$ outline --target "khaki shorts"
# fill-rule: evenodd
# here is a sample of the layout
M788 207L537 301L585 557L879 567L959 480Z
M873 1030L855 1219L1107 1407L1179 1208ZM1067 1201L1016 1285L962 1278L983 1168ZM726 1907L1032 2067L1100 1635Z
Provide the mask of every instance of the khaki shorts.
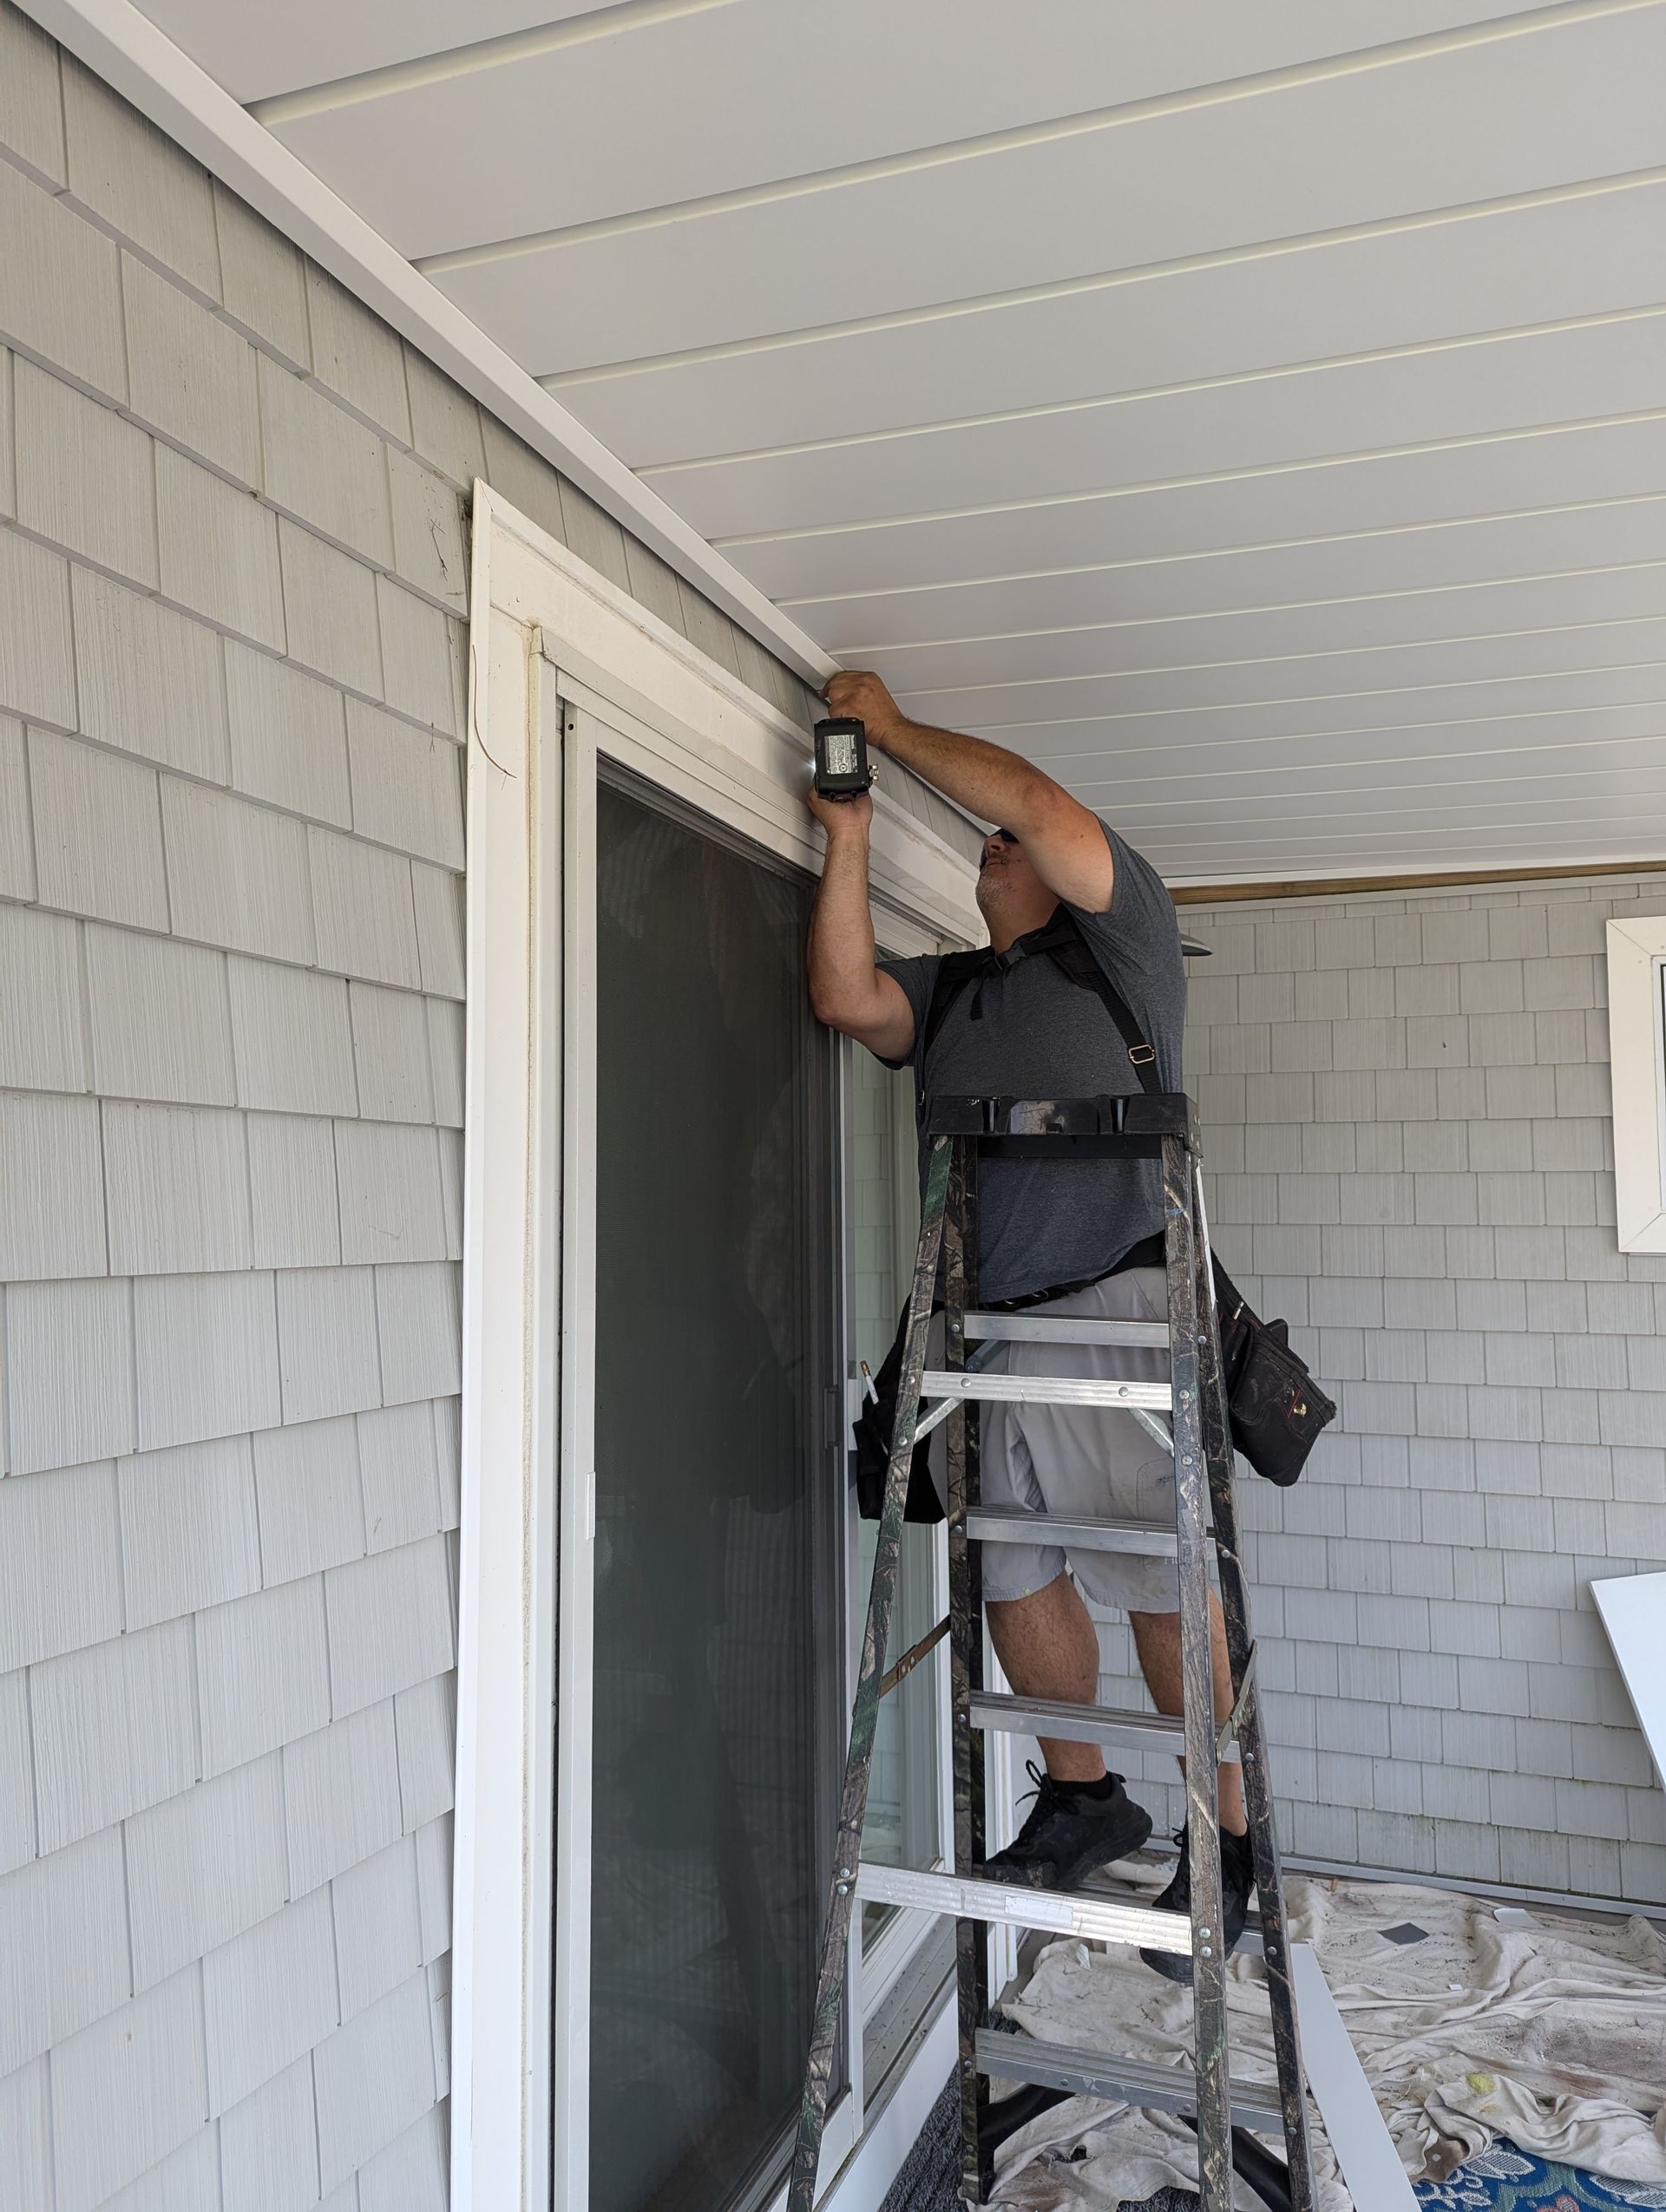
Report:
M1174 1524L1175 1496L1171 1457L1129 1412L1108 1409L997 1402L982 1405L981 1488L981 1503L1077 1517L1126 1516ZM1046 1586L1068 1568L1088 1598L1107 1608L1166 1614L1178 1608L1177 1571L1173 1559L985 1541L981 1554L984 1598L999 1603L1020 1599ZM989 1365L993 1371L1163 1382L1169 1378L1169 1354L1160 1348L1023 1342L1002 1345ZM1161 1268L1131 1269L1026 1312L1081 1318L1167 1322L1166 1282ZM941 1497L946 1498L946 1423L931 1438L930 1468ZM941 1358L941 1319L934 1323L933 1364Z

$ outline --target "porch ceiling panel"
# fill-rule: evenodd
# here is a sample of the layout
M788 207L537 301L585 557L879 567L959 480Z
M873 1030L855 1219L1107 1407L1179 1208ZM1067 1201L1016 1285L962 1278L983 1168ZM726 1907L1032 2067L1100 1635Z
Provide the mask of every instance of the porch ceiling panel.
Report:
M1478 0L1281 0L1164 9L1123 0L633 0L605 9L547 0L142 0L152 19L830 653L880 668L915 713L999 736L1126 826L1174 880L1657 857L1666 849L1666 0L1589 0L1514 10Z

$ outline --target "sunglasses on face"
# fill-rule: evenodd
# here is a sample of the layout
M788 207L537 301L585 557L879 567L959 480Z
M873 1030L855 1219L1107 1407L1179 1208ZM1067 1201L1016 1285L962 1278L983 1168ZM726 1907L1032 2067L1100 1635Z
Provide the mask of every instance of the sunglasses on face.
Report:
M1011 845L1017 845L1020 841L1017 834L1004 828L997 828L990 833L992 837Z

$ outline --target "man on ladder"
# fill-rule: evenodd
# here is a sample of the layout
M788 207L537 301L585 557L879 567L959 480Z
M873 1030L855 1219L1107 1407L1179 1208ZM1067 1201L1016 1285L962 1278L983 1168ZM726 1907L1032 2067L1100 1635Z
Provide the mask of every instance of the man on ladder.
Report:
M832 715L860 717L870 748L894 757L974 815L1002 824L985 842L976 893L994 955L944 1003L939 958L877 963L869 894L869 799L809 802L829 840L810 939L809 981L816 1015L894 1067L913 1067L918 1093L1040 1097L1133 1094L1141 1085L1123 1037L1093 989L1079 988L1055 957L1027 957L1027 940L1066 919L1153 1053L1164 1091L1180 1092L1185 983L1174 906L1154 870L1107 824L1033 764L995 744L908 721L876 675L849 671L834 676L824 692ZM979 1302L1076 1317L1150 1322L1166 1316L1162 1188L1156 1161L991 1162L980 1192ZM1100 1666L1097 1633L1079 1592L1128 1613L1143 1674L1159 1713L1183 1711L1177 1572L1173 1559L1003 1542L986 1551L982 1580L992 1641L1013 1690L1026 1698L1093 1704ZM982 1504L1052 1514L1173 1520L1173 1465L1130 1411L1016 1402L986 1408L981 1457ZM1152 1824L1092 1743L1043 1738L1034 1803L1016 1840L986 1862L987 1875L1036 1888L1065 1888L1145 1843ZM1237 1765L1219 1768L1223 1930L1228 1952L1243 1934L1254 1875ZM1166 1377L1164 1354L1072 1346L1072 1372ZM1210 1595L1215 1716L1225 1720L1235 1699L1220 1604ZM1060 1368L1059 1348L1020 1342L1002 1346L993 1365L1013 1373ZM1184 1831L1178 1869L1157 1904L1184 1914L1191 1901ZM1146 1964L1177 1980L1191 1978L1190 1956L1145 1949Z

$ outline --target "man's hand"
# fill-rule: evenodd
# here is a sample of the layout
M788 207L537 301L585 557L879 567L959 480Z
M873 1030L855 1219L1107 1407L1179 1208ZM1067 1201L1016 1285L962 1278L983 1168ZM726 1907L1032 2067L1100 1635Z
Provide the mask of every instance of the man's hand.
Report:
M859 836L865 843L870 833L873 811L872 796L864 792L840 801L824 797L817 792L812 781L806 795L809 809L823 828L830 843L838 838Z
M869 744L882 751L887 750L891 735L907 721L882 678L869 671L839 671L830 677L822 693L833 717L853 717L863 720Z

